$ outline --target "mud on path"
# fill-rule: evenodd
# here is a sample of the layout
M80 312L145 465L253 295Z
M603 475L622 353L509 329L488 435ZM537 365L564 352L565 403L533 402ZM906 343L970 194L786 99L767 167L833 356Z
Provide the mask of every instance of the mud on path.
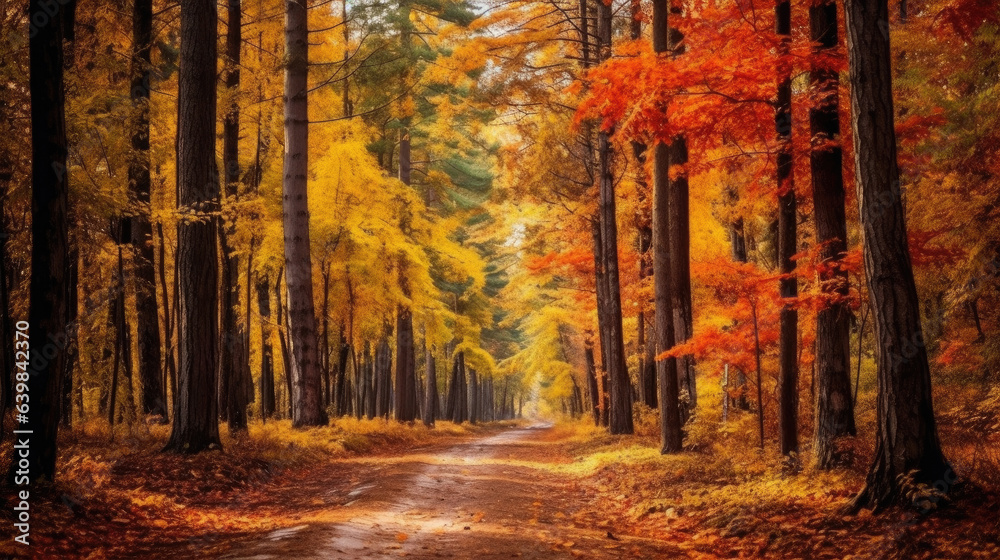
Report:
M676 548L662 542L617 535L583 509L589 500L566 469L571 460L559 445L546 438L550 429L544 425L507 431L440 450L435 454L415 453L392 458L391 466L377 470L370 478L359 477L346 494L347 501L302 524L272 532L259 540L239 545L222 556L230 560L328 559L463 558L668 558L682 556Z

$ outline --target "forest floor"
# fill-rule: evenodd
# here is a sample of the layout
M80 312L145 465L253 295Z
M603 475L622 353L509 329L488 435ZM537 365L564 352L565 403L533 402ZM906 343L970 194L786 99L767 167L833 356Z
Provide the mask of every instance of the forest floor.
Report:
M106 433L75 430L60 467L62 483L32 501L32 550L34 558L221 558L232 560L430 558L846 558L863 559L1000 558L1000 494L974 482L954 490L955 503L925 516L902 510L845 516L839 510L861 483L866 451L844 469L822 474L758 452L744 438L750 414L721 431L692 424L687 451L667 458L657 452L656 439L640 417L638 436L611 436L582 422L545 426L508 423L473 427L442 422L434 430L390 422L339 420L331 427L298 432L280 422L251 428L249 437L222 441L226 450L189 457L157 454L166 427L121 436L113 446L106 443ZM0 547L0 559L17 551Z

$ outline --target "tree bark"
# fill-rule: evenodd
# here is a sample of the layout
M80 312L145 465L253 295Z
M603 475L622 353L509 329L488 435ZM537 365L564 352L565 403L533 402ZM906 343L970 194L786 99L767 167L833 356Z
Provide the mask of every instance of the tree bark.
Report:
M781 277L780 284L780 294L784 301L780 314L779 355L779 380L780 402L779 418L780 432L779 442L781 453L786 455L798 452L798 313L791 299L797 298L797 281L793 257L797 248L797 226L796 197L794 185L792 150L791 66L786 62L791 40L791 8L789 0L779 0L775 7L775 32L781 38L778 50L778 70L777 99L775 107L775 128L778 142L777 165L778 215L778 260Z
M468 407L469 413L468 418L471 424L477 424L480 420L480 408L479 381L477 373L475 369L469 368L468 373Z
M29 457L28 479L33 482L54 480L55 471L61 378L67 357L64 351L74 333L68 332L67 286L69 262L67 147L63 74L63 49L64 27L72 27L72 20L64 23L64 12L59 12L49 25L40 26L29 39L31 119L32 138L31 199L32 226L31 273L29 292L29 339L32 359L29 364L28 393L31 398L27 424L17 423L17 429L32 430L33 445ZM28 17L48 19L44 0L29 0ZM15 480L18 462L16 457L11 463L10 480ZM46 346L56 351L51 359L44 356Z
M276 321L279 331L279 339L288 408L288 417L293 418L291 359L288 341L289 331L287 317L282 292L284 269L282 268L279 272L275 285L275 294L277 306L277 314Z
M848 274L836 264L847 251L847 232L839 117L839 73L825 68L813 68L810 72L810 88L817 105L810 109L810 130L813 147L810 156L814 214L819 257L824 266L819 276L823 292L831 301L817 312L815 368L815 451L817 468L826 469L835 466L835 438L856 434L853 400L851 396L850 365L850 309L846 299L849 293ZM837 2L830 0L824 3L814 4L809 9L811 39L818 44L813 53L820 55L836 49L838 43Z
M436 365L432 347L427 347L425 351L425 362L426 370L425 381L426 385L425 390L425 405L423 411L423 421L426 427L433 427L435 423L435 415L437 408L437 388Z
M649 276L651 271L650 256L652 234L651 225L651 206L646 194L649 188L645 168L647 153L647 145L633 140L631 145L637 168L636 175L639 208L636 212L639 258L638 266L640 282ZM639 356L638 387L639 399L652 409L658 407L655 358L653 337L647 331L647 324L652 327L652 321L648 322L645 311L639 311L637 319L637 352ZM635 41L642 38L642 4L640 0L630 0L630 38Z
M890 40L885 24L888 20L888 6L886 0L845 0L850 75L856 180L863 236L864 260L878 348L877 367L877 425L875 454L864 488L852 502L852 510L868 506L879 509L904 500L904 477L915 470L914 482L929 484L947 490L957 480L941 450L933 409L930 371L920 326L919 305L907 241L907 234L901 198L893 116Z
M688 161L687 143L684 134L675 137L668 148L666 156L669 161L668 169L680 166L669 180L666 205L669 213L665 224L668 229L670 285L674 323L673 344L683 344L693 335L690 271L690 241L689 186L687 174L683 167ZM697 403L697 396L693 356L686 355L677 359L677 370L679 381L679 392L688 395L682 414L682 419L689 418ZM669 52L673 57L684 53L683 36L677 28L668 25L668 15L663 14L663 24L668 26L666 33L654 31L654 49L658 52ZM669 0L666 7L672 15L679 17L682 11L677 0Z
M177 274L179 283L179 364L177 393L175 397L172 435L164 450L179 453L195 453L220 446L215 380L219 363L218 356L219 326L218 317L217 220L214 214L218 211L220 190L215 158L217 38L217 12L215 2L208 0L181 0L181 38L178 104L177 175L178 210L186 216L178 224Z
M618 254L618 234L615 193L615 180L613 172L613 149L608 131L599 131L598 136L598 161L600 170L598 179L599 205L598 213L601 231L601 262L606 284L607 343L607 358L605 362L608 367L610 407L609 414L609 431L613 434L628 434L633 433L631 384L625 358L623 335ZM598 17L598 32L601 60L610 59L612 30L612 7L601 2L597 5Z
M671 211L670 146L658 142L654 147L652 238L653 268L655 306L654 319L655 355L669 350L674 344L675 334L671 265L673 261L671 257L670 229ZM658 401L660 416L661 450L663 454L680 452L682 445L682 439L678 380L678 360L674 357L656 361L656 369L659 392ZM669 31L669 0L654 0L652 18L653 48L659 54L670 52Z
M166 271L166 243L162 223L157 221L157 228L159 251L158 272L164 310L164 331L165 337L164 378L170 382L164 381L164 400L167 400L166 388L169 386L171 394L176 400L177 386L177 377L174 340L174 314L171 310L170 293L167 288ZM176 287L176 275L175 277L175 290L173 296L177 298ZM176 304L173 308L175 313L177 307Z
M221 347L220 366L220 408L231 432L247 431L246 409L248 405L247 390L252 384L252 380L245 378L248 349L244 347L246 333L237 312L241 302L241 289L239 279L240 261L231 242L236 232L235 212L228 211L223 213L219 234L222 251L222 278L221 287L223 343ZM227 25L225 67L225 86L234 100L227 109L223 124L223 148L224 194L227 200L226 208L238 199L241 170L239 160L240 111L237 99L240 87L240 73L242 38L242 13L240 0L227 0Z
M308 178L308 53L307 0L289 0L287 4L286 23L286 59L284 95L285 109L285 150L283 196L284 245L291 355L293 425L297 427L325 425L328 421L322 405L322 382L319 359L312 279L307 182Z
M392 334L392 328L387 325L376 350L375 366L376 416L387 418L391 412L392 394L391 380L392 364L392 352L389 342L389 338Z
M275 390L273 349L271 344L272 328L270 323L271 317L270 301L271 295L270 284L267 278L260 278L257 283L258 301L259 314L261 318L261 360L260 391L261 397L260 408L262 420L271 417L275 411Z
M733 221L729 226L732 257L734 262L744 263L748 262L748 258L743 217L740 217ZM745 372L740 368L736 368L736 386L739 393L737 397L731 398L730 405L735 406L742 410L749 410L749 401L747 397L747 389L746 384L747 380ZM734 188L729 190L732 203L735 206L737 195Z
M412 321L412 313L408 307L400 305L398 311L397 316L395 386L395 420L402 422L409 422L415 420L416 416L415 356Z
M136 294L135 298L139 360L139 377L142 384L142 413L149 415L160 416L165 424L168 416L161 371L161 345L159 325L151 218L150 135L149 106L151 87L151 58L153 13L152 0L136 0L133 5L133 37L131 71L131 100L134 108L131 138L132 151L128 170L131 195L134 205L130 241L134 254L134 274L136 281Z

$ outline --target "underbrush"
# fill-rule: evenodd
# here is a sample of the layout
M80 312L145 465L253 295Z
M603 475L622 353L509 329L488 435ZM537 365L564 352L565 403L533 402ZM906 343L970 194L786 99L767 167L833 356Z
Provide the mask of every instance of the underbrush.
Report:
M576 460L573 467L594 499L591 506L596 517L608 520L609 528L676 542L695 556L794 558L1000 558L1000 455L997 435L1000 430L1000 391L948 386L936 388L937 419L944 451L964 483L954 493L954 505L928 516L899 508L875 516L866 510L855 516L843 515L843 507L862 486L874 450L875 402L873 393L860 393L857 405L858 436L841 441L841 467L828 472L814 469L809 431L800 432L801 454L788 459L777 451L776 426L766 422L764 449L760 447L756 411L732 411L723 423L718 393L701 399L697 413L685 427L684 452L661 456L657 412L639 404L634 408L635 436L612 436L586 419L559 424L556 431ZM765 414L774 415L773 406Z

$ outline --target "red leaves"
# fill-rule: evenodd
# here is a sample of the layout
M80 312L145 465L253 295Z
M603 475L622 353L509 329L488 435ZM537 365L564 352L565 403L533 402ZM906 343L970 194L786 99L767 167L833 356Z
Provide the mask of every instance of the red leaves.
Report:
M949 27L965 41L971 41L974 34L981 26L987 23L1000 24L1000 8L994 0L954 0L951 4L940 11L936 19L940 25Z

